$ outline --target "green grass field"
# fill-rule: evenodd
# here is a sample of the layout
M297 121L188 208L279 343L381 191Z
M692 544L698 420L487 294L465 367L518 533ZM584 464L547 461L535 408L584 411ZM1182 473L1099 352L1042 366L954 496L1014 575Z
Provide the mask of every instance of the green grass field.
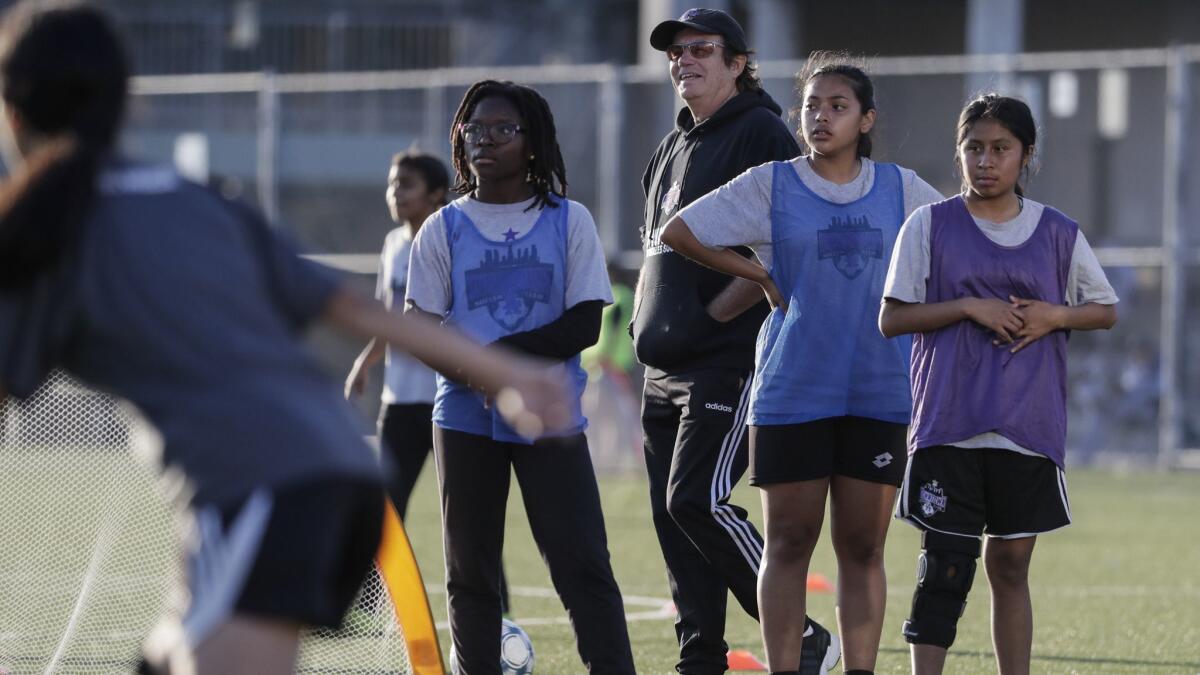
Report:
M117 673L116 662L133 654L162 597L165 543L159 542L160 557L148 557L140 527L151 527L163 537L168 516L150 497L148 479L106 453L69 452L58 456L0 453L0 493L9 505L0 515L0 664L11 673L42 672L22 653L52 650L64 631L75 636L61 672ZM1200 473L1155 474L1076 471L1069 476L1075 525L1042 538L1035 555L1032 576L1035 610L1034 673L1200 673ZM638 673L673 673L676 649L664 569L650 522L645 480L639 474L601 479L613 563L626 601ZM569 627L530 535L514 481L505 554L516 620L526 628L536 646L538 674L556 675L582 672ZM918 547L918 531L896 522L886 551L891 589L877 673L907 673L907 650L898 632L908 608ZM408 531L427 582L436 620L445 623L439 516L433 471L426 469L409 509ZM69 628L58 618L29 613L31 605L62 595L70 606L79 581L56 581L78 577L94 555L90 532L111 516L125 523L106 549L106 573L90 591L93 612ZM948 664L947 673L994 673L988 628L989 601L982 573L977 581ZM727 636L731 646L762 655L757 627L731 599ZM348 673L363 656L361 645L342 636L327 643L326 667ZM834 626L834 597L815 593L808 598L811 615ZM836 569L828 542L817 548L812 570L835 580ZM757 491L742 485L733 501L759 512ZM70 496L67 507L45 496L47 490ZM51 527L36 524L44 513L56 513ZM448 635L442 630L443 650L448 649ZM63 459L73 468L63 474Z
M1200 474L1122 474L1076 470L1068 475L1074 525L1039 540L1031 574L1035 618L1034 673L1200 673ZM669 598L663 564L651 525L643 476L602 478L601 487L614 567L630 613L630 632L639 674L672 673L677 651L672 621L659 611ZM513 594L514 618L525 627L536 647L538 672L551 675L582 672L569 626L531 537L515 483L509 505L505 561ZM907 648L898 631L909 607L919 542L917 530L895 522L888 541L887 557L890 591L877 673L908 673ZM435 617L443 627L446 615L436 487L432 471L426 469L409 509L408 531L429 587ZM989 596L981 570L947 664L947 673L995 673L989 633ZM731 596L727 638L732 648L744 648L763 656L756 623L746 617ZM809 596L810 614L832 627L835 599L829 593ZM811 569L835 580L836 568L827 535L818 547ZM733 500L759 513L757 490L742 485ZM444 651L448 649L448 633L441 630Z

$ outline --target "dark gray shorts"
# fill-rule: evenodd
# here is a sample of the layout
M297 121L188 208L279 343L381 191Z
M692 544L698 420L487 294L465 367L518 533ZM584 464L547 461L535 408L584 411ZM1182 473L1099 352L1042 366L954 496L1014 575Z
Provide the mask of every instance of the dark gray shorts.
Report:
M335 476L287 487L277 492L260 491L238 504L218 510L201 508L196 513L200 544L189 560L189 583L193 598L189 616L197 606L216 602L227 605L208 609L219 615L245 614L276 620L292 621L315 627L338 627L365 579L380 544L384 504L382 486L375 482Z

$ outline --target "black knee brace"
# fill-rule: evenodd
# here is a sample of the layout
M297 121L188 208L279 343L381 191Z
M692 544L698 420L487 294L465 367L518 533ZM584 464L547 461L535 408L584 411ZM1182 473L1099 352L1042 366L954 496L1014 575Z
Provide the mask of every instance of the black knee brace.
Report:
M965 610L967 595L971 587L981 549L981 539L926 531L922 538L922 550L918 562L917 583L909 619L904 623L903 634L909 643L934 645L949 649L955 638L957 622Z

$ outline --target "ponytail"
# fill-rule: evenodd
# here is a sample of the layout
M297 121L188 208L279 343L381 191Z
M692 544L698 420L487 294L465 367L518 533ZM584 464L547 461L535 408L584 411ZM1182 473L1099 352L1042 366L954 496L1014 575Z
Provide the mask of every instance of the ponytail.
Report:
M0 188L0 290L18 289L32 282L40 273L56 264L78 238L80 226L94 200L99 159L96 153L74 140L60 140L41 148L27 159L25 164Z
M100 164L114 146L124 112L128 82L128 64L119 40L104 14L88 5L45 6L35 2L22 2L5 14L0 31L0 77L4 104L21 125L13 134L41 141L23 157L23 161L0 188L0 291L24 287L61 260L79 240L81 227L95 201Z

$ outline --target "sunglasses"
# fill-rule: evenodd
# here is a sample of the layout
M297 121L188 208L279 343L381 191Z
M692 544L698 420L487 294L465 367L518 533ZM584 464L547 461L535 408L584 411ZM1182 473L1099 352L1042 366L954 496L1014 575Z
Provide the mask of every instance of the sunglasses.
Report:
M668 45L665 51L670 61L676 61L681 58L685 50L695 59L704 59L711 55L717 47L725 48L725 45L709 41L694 41L686 43Z
M492 125L485 125L478 123L464 123L459 125L459 133L466 142L474 145L479 143L483 138L485 134L496 144L501 145L511 142L517 134L525 131L519 124L503 122Z

